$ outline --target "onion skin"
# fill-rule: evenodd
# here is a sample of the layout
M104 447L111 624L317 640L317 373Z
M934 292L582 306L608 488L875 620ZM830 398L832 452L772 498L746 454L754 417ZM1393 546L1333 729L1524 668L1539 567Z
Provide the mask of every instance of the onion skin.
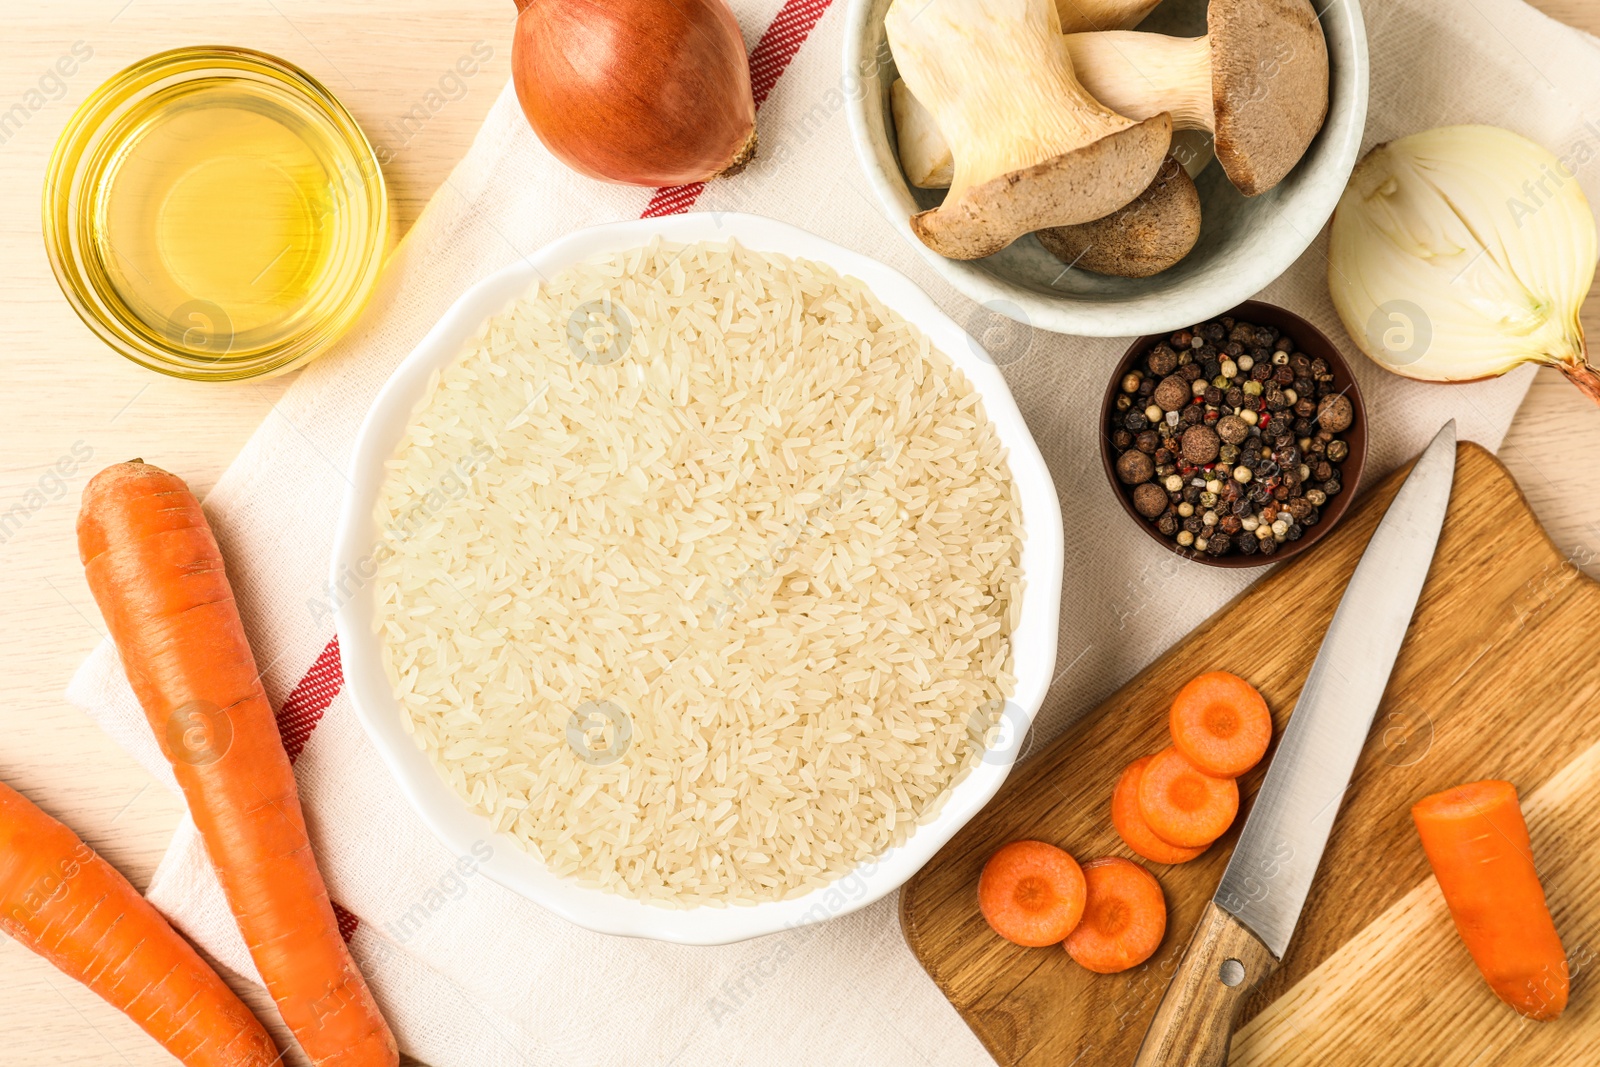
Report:
M745 45L736 18L723 0L519 0L512 50L513 81L524 114L546 148L573 169L589 177L617 183L655 187L687 184L736 173L755 155L755 110Z

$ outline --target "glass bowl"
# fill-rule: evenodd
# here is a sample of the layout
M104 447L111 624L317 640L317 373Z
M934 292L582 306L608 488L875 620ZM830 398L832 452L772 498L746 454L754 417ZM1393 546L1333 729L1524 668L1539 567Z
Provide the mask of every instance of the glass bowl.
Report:
M112 350L149 369L191 380L236 380L286 372L325 351L358 317L372 293L388 243L389 217L384 180L373 149L349 112L316 79L281 59L243 48L208 45L162 52L124 69L93 92L74 114L57 142L43 189L43 230L49 258L63 292L76 313Z

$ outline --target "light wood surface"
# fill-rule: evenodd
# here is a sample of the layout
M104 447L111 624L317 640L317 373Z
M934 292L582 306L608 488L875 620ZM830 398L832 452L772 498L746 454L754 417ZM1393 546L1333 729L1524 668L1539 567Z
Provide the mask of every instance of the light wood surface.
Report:
M72 530L77 497L88 474L106 462L156 454L204 493L258 423L277 415L272 405L292 379L227 387L194 385L149 374L107 352L76 319L56 289L38 232L40 187L50 148L73 108L103 79L130 62L166 48L203 43L245 44L286 57L309 70L344 100L377 144L393 153L386 170L400 229L408 227L467 146L508 73L512 0L240 0L224 4L175 0L0 0L0 112L24 103L27 121L5 129L0 147L0 302L9 325L0 395L0 514L38 487L48 499L0 543L0 602L7 612L0 640L0 675L5 678L0 776L62 819L140 885L146 884L180 814L178 803L60 696L73 670L99 638L98 620L76 563ZM171 1064L171 1059L112 1009L6 939L0 938L0 1067ZM1600 551L1600 416L1553 374L1537 381L1502 453L1558 544L1585 563ZM494 56L439 109L401 133L398 125L478 41L488 42ZM1576 25L1600 30L1600 4L1590 0L1540 0L1545 10ZM45 75L80 39L95 55L60 88ZM61 486L45 472L77 445L94 451L91 459ZM1592 332L1600 321L1594 302L1586 319Z
M1504 468L1479 445L1461 445L1450 509L1425 588L1285 958L1243 1004L1230 1062L1235 1064L1416 1065L1494 1063L1514 1067L1574 1067L1592 1062L1600 1014L1587 980L1592 940L1600 929L1600 829L1600 662L1588 648L1600 618L1600 584L1581 574L1542 532ZM974 904L978 872L997 846L1022 837L1043 839L1085 860L1108 854L1134 857L1109 823L1110 796L1125 765L1170 743L1166 710L1182 684L1207 669L1233 670L1259 687L1273 713L1279 739L1344 586L1404 474L1397 471L1376 488L1317 549L1275 571L1183 641L1010 778L995 799L906 885L900 904L906 938L928 971L1003 1067L1131 1063L1150 1022L1191 972L1184 954L1194 930L1206 941L1213 895L1244 818L1200 857L1182 865L1145 864L1161 881L1170 908L1166 939L1150 962L1116 976L1092 975L1056 949L1019 949L990 932ZM1411 804L1430 793L1481 778L1508 778L1521 792L1553 913L1577 972L1569 1012L1557 1023L1531 1025L1495 999L1455 934L1407 814ZM1265 777L1269 758L1240 780L1242 813ZM1262 966L1258 944L1248 936L1234 947L1249 971ZM1160 1058L1151 1064L1221 1062Z

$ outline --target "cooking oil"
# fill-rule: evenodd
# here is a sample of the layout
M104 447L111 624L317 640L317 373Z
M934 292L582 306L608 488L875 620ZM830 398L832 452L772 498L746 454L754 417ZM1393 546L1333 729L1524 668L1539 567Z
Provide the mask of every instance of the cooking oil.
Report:
M164 76L127 78L138 66L112 79L89 122L76 117L58 148L46 204L47 239L64 288L125 354L160 369L193 377L239 377L285 369L322 350L355 317L370 290L387 236L387 210L377 163L354 121L310 77L280 61L243 50L216 49L167 54L187 57Z

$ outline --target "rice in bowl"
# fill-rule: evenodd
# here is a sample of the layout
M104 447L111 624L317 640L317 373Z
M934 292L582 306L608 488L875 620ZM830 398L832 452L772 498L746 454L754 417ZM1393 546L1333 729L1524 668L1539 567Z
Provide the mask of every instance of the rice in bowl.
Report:
M566 268L498 317L434 381L390 462L376 515L384 536L374 588L386 665L412 735L457 794L559 874L649 902L675 907L760 902L806 893L905 840L974 763L1012 685L1009 638L1020 608L1021 506L997 435L966 377L918 331L856 282L819 263L727 245L658 243Z

